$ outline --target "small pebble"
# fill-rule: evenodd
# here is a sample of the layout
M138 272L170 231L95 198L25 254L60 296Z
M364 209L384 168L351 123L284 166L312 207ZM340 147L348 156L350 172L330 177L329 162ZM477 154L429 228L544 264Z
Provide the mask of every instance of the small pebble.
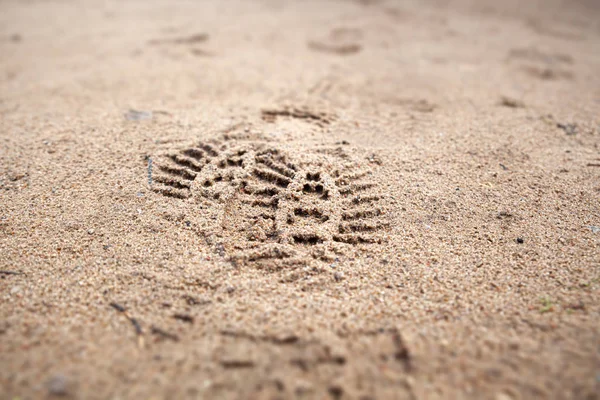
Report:
M68 393L68 382L65 376L61 374L57 374L50 379L47 384L48 394L56 396L66 396Z
M524 243L524 239L519 237L519 238L516 239L516 242L520 244L523 244Z
M125 119L132 121L149 120L150 118L151 120L153 115L151 111L141 111L137 110L131 109L126 113L124 115Z

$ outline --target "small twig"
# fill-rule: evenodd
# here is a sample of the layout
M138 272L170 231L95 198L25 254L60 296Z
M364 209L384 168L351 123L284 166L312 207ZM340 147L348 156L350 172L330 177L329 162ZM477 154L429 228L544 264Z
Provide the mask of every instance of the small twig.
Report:
M147 171L148 177L148 184L151 185L152 185L153 180L152 179L152 165L153 161L151 157L148 157L148 168L147 166L148 172Z
M194 318L192 316L185 314L175 314L174 313L173 318L192 324L194 322Z
M24 275L24 273L20 271L1 270L0 270L0 275Z
M148 43L152 45L173 44L192 44L203 43L209 39L209 35L205 33L194 34L189 36L183 37L179 37L167 39L158 39L150 40Z
M169 116L173 116L173 114L167 111L159 110L153 110L152 112L155 114L165 115Z
M235 369L248 368L252 368L256 365L253 361L249 360L223 360L222 359L221 364L225 369Z
M142 335L143 333L142 329L138 321L134 318L128 317L130 321L134 327L137 335Z
M192 296L188 295L183 295L182 298L185 299L188 305L206 305L212 303L210 300L199 300L196 298Z
M179 341L179 337L176 335L165 331L155 326L151 326L151 333L154 334L158 335L166 339L168 339L176 342Z
M127 309L123 306L115 302L111 302L109 305L119 312L125 315L125 316L130 322L133 326L135 330L136 334L138 338L138 346L143 349L144 343L143 331L140 324L137 319L132 317L127 313Z
M126 309L122 306L117 303L111 301L110 306L114 308L118 311L122 313L126 312Z
M412 369L412 357L410 352L400 332L396 329L391 329L392 336L392 340L396 348L394 355L395 359L403 364L406 370L409 371Z

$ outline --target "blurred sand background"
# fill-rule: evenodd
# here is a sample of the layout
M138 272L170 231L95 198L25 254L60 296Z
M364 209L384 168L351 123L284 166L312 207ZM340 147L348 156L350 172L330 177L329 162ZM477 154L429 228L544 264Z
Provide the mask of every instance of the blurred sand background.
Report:
M418 399L597 399L600 389L600 5L594 1L406 1L378 0L276 1L5 1L0 2L0 399L75 398L125 399L219 398ZM367 170L371 194L381 197L376 208L361 207L360 230L369 231L367 216L375 210L385 224L373 243L334 243L317 256L310 238L289 244L301 254L293 265L245 257L255 243L274 242L272 254L281 255L280 239L224 199L205 203L199 179L190 179L189 198L166 196L149 183L149 162L201 144L225 142L252 152L269 145L299 168L316 168L326 178L341 164ZM343 194L337 185L328 211L345 224ZM317 209L306 220L316 231L323 216ZM331 239L335 227L322 230ZM237 222L223 223L226 213Z

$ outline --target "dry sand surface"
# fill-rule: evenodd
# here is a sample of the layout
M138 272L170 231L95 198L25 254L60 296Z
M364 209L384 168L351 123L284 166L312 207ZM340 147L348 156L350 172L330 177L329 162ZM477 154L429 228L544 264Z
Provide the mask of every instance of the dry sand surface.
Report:
M600 382L600 6L597 1L411 1L375 0L277 1L1 1L0 7L0 399L76 398L87 399L289 399L599 399Z

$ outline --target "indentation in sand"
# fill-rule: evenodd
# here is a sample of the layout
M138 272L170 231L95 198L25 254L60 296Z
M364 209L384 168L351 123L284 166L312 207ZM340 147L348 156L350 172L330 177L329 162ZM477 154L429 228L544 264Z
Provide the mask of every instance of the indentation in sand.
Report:
M353 246L381 243L387 226L384 198L371 170L348 150L341 146L306 148L292 152L284 146L269 141L233 139L199 143L195 145L155 157L152 190L160 195L197 203L214 215L216 221L209 234L216 238L213 242L225 251L232 260L251 263L283 261L287 264L304 264L307 259L332 260Z

